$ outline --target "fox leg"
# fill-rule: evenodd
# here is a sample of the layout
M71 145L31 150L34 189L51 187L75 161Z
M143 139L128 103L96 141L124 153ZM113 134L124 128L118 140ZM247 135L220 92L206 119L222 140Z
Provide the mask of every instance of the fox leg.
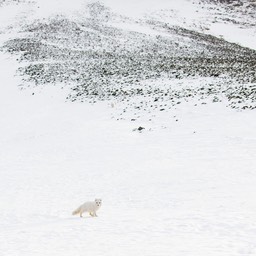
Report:
M82 217L82 212L80 212L80 216L82 219L83 215Z
M90 212L90 214L89 212L90 216L95 217L97 217L96 212Z

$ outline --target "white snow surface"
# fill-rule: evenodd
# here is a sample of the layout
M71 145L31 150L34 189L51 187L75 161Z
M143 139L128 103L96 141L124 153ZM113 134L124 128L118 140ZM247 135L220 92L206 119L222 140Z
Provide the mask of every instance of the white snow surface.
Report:
M235 111L225 107L225 103L219 103L194 106L196 102L184 103L169 112L157 113L155 120L142 122L125 120L116 121L115 115L118 110L118 103L104 102L92 105L85 103L73 103L65 101L66 91L57 87L19 89L20 79L14 75L18 65L13 57L0 53L0 60L0 192L0 255L6 256L95 255L129 255L218 256L256 255L256 126L255 111ZM72 216L71 212L82 203L95 198L102 198L103 202L97 218ZM3 19L6 25L11 25L11 17L17 17L17 7L9 7L9 18ZM3 32L0 36L2 42L11 36ZM133 130L140 126L146 127L141 133Z

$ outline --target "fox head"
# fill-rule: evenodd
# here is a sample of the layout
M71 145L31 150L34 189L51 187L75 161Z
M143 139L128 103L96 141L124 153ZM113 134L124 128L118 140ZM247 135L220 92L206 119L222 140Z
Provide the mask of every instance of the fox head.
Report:
M100 199L95 199L95 202L98 207L100 207L102 203L102 200Z

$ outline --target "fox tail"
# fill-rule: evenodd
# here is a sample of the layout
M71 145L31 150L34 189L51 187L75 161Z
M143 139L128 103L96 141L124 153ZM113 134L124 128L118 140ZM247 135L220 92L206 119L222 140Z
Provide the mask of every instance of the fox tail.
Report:
M81 207L79 207L71 213L73 214L71 215L75 215L79 213L80 213Z

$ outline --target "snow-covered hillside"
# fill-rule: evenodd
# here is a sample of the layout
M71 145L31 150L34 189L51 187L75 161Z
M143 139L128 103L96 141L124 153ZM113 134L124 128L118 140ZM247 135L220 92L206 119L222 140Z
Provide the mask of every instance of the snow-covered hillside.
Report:
M227 256L256 255L256 202L254 196L256 192L256 141L255 82L255 27L253 21L255 17L253 2L234 1L232 5L227 1L174 1L160 0L126 1L105 0L101 2L76 0L71 3L60 1L21 1L1 0L0 5L0 182L0 255L6 256L41 255L119 255ZM103 203L97 218L71 216L72 211L83 202L102 197ZM230 31L240 31L242 36L236 36Z
M127 3L127 15L122 14L122 9L114 2L79 2L67 12L67 6L62 6L58 12L54 12L56 7L47 12L45 2L30 4L19 17L19 24L8 29L15 33L14 37L4 43L3 50L18 55L18 59L22 64L18 71L24 78L24 88L30 83L34 86L60 83L64 86L71 86L70 92L66 97L73 101L77 100L94 102L100 100L128 101L128 109L124 108L120 111L133 111L137 109L149 111L153 108L158 108L155 102L160 102L160 110L167 110L184 101L209 99L214 102L221 101L223 97L231 107L243 109L256 107L256 75L255 66L256 54L255 50L224 40L222 35L218 37L211 35L211 23L223 27L228 24L236 29L238 24L245 29L254 29L253 24L255 17L250 13L241 21L240 12L234 17L232 8L226 16L227 5L215 7L206 3L202 9L201 2L184 1L180 3L163 1L159 6L150 1L147 5L143 1L138 7L137 16L132 14L135 3ZM142 6L149 6L148 13L142 15ZM251 41L255 40L255 33L251 37ZM198 82L203 77L204 84ZM136 103L132 102L136 96ZM176 86L180 84L189 86ZM234 19L225 18L230 16Z

